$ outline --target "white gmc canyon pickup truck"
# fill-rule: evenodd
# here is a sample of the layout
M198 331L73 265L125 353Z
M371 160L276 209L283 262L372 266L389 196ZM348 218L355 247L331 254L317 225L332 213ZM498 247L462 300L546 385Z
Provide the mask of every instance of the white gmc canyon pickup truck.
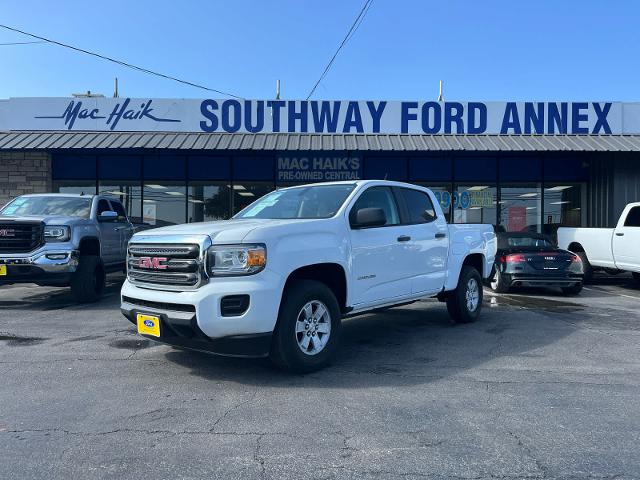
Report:
M189 224L160 228L135 234L128 245L128 275L121 292L121 311L144 336L170 345L231 356L269 356L280 367L301 373L321 368L329 362L338 347L342 318L378 309L406 304L424 297L435 297L446 302L450 314L456 322L473 322L480 313L483 298L482 280L490 275L496 251L496 239L492 225L448 225L433 192L425 188L391 181L356 181L306 185L277 190L258 200L227 221Z
M570 251L580 256L583 264L585 281L590 280L594 269L603 269L610 273L617 273L622 270L632 272L635 280L640 282L640 202L628 204L623 211L614 229L599 228L559 228L557 234L559 247Z

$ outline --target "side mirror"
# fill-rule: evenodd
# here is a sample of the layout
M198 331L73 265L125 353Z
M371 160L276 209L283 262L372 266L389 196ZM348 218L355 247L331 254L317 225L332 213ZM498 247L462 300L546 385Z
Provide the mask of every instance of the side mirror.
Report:
M357 210L355 217L352 221L352 227L357 228L377 227L386 225L387 221L386 214L382 208L364 208Z
M98 217L98 221L101 222L109 222L116 221L118 217L118 216L117 212L111 211L103 211Z

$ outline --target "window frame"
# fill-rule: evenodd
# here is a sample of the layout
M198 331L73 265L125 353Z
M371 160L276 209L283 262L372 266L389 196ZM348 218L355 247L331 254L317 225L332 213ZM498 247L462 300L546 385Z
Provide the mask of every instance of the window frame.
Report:
M394 187L383 185L373 185L362 191L353 201L347 214L347 219L351 230L365 230L379 228L397 227L403 225L402 220L402 213ZM398 223L394 224L387 224L379 226L359 227L354 227L352 220L352 213L354 210L357 203L364 194L369 191L376 188L388 190L391 196L391 198L396 208L396 212L398 216Z

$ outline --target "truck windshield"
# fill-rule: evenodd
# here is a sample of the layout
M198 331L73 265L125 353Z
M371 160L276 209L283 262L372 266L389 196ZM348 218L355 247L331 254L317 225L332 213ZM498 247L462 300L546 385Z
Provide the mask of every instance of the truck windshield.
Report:
M34 196L32 197L19 197L15 199L0 210L0 215L11 216L68 216L85 218L89 218L91 209L92 198L69 197L57 196Z
M338 210L355 187L355 184L334 184L332 185L318 185L303 187L298 187L275 191L261 198L237 214L234 218L286 219L310 219L329 218L335 215Z

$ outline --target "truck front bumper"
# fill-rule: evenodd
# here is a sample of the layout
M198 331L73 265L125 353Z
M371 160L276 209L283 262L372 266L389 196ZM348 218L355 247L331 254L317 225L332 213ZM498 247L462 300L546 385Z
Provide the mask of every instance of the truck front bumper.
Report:
M49 245L44 245L37 250L26 254L0 254L0 265L4 266L3 270L4 274L0 276L0 285L16 283L34 283L45 286L64 286L69 285L72 275L77 269L79 257L79 251L61 246L53 247Z
M144 288L132 284L127 280L123 285L121 293L121 313L136 326L138 314L158 316L160 323L160 337L142 335L147 338L174 346L229 356L263 357L269 354L272 335L277 319L282 287L281 278L273 272L266 270L255 276L215 278L196 290L176 292ZM230 314L224 307L223 301L241 296L248 297L248 302L242 305Z

